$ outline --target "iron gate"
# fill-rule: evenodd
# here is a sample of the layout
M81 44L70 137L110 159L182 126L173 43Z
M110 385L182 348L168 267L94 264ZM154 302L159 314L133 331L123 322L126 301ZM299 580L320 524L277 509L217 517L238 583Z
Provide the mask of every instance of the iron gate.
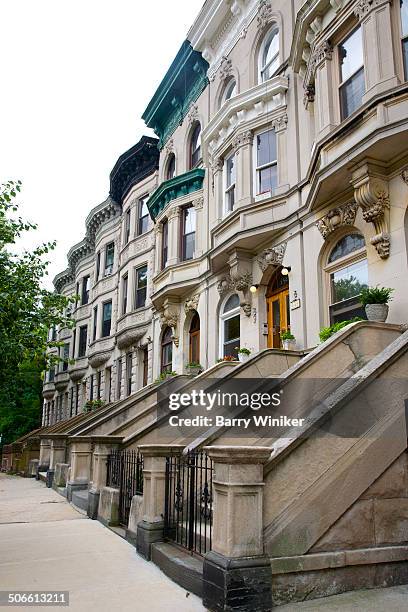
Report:
M113 487L119 489L119 522L127 527L131 504L133 496L137 494L143 495L143 459L138 450L113 450L108 457L107 466L107 486Z
M203 555L211 549L212 539L212 513L213 493L212 488L213 462L204 451L191 451L185 456L167 457L166 462L165 503L164 532L165 538L173 541L187 549Z

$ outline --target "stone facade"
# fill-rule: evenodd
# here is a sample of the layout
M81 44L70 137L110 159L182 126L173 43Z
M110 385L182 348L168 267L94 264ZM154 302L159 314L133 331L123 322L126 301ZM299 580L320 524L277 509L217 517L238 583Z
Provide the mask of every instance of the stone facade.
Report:
M340 313L332 287L337 278L350 281L354 264L361 264L363 283L394 288L388 321L398 323L407 321L408 240L406 135L408 124L408 91L403 61L400 3L337 0L289 3L285 0L248 0L240 2L205 3L165 78L143 115L147 124L155 129L159 140L145 138L117 161L111 176L111 191L107 200L93 209L86 219L86 236L68 254L69 267L55 278L55 289L67 295L80 294L73 316L76 331L57 330L58 339L69 344L69 357L75 362L45 379L43 425L66 419L81 411L87 400L117 401L153 382L164 369L184 374L190 361L199 362L204 370L229 353L225 324L230 314L224 312L231 295L239 296L233 315L240 320L235 344L255 352L280 343L274 331L291 328L298 350L316 345L320 328L355 314L352 308ZM358 104L348 115L344 110L348 81L340 82L342 54L353 31L362 38L363 91ZM289 271L280 304L280 325L273 318L271 296L277 295L282 265ZM342 256L347 236L358 236L359 247ZM166 329L170 329L170 359L164 364L163 345ZM103 312L111 301L110 333L103 332ZM150 216L143 221L140 208L146 197ZM140 287L139 270L146 268L147 288ZM199 333L194 336L191 327L198 313ZM181 85L174 76L184 71L188 79ZM382 54L370 53L371 49L383 49ZM341 255L333 260L337 246ZM198 140L193 135L200 124Z

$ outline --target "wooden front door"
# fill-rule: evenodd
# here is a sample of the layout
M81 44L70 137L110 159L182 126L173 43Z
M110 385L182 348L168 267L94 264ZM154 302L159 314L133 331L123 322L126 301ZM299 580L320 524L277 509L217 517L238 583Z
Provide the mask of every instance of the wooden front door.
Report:
M280 336L281 331L290 329L290 318L289 295L289 289L284 289L267 298L267 309L268 331L268 348L280 348L282 344Z

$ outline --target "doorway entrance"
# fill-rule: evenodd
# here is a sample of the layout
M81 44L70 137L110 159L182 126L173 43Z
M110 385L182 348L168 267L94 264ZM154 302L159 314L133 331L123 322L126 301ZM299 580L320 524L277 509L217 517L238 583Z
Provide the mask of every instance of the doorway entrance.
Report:
M281 348L282 344L280 335L281 331L290 330L290 313L289 290L289 281L288 277L281 274L281 267L274 274L268 286L266 295L267 309L268 335L268 348Z

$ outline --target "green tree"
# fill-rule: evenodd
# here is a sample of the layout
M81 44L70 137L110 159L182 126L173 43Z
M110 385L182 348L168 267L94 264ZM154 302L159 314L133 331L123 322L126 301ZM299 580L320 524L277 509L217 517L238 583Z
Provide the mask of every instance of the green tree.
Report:
M59 346L58 342L48 341L48 330L55 326L72 326L71 321L65 314L67 306L75 300L45 289L43 285L49 263L45 257L55 248L55 242L44 243L33 250L18 254L13 251L15 243L25 232L35 230L37 226L22 219L18 214L17 196L21 188L21 182L10 181L0 186L0 399L0 427L1 445L10 442L39 425L41 412L41 372L52 365L57 358L48 353L50 348Z

